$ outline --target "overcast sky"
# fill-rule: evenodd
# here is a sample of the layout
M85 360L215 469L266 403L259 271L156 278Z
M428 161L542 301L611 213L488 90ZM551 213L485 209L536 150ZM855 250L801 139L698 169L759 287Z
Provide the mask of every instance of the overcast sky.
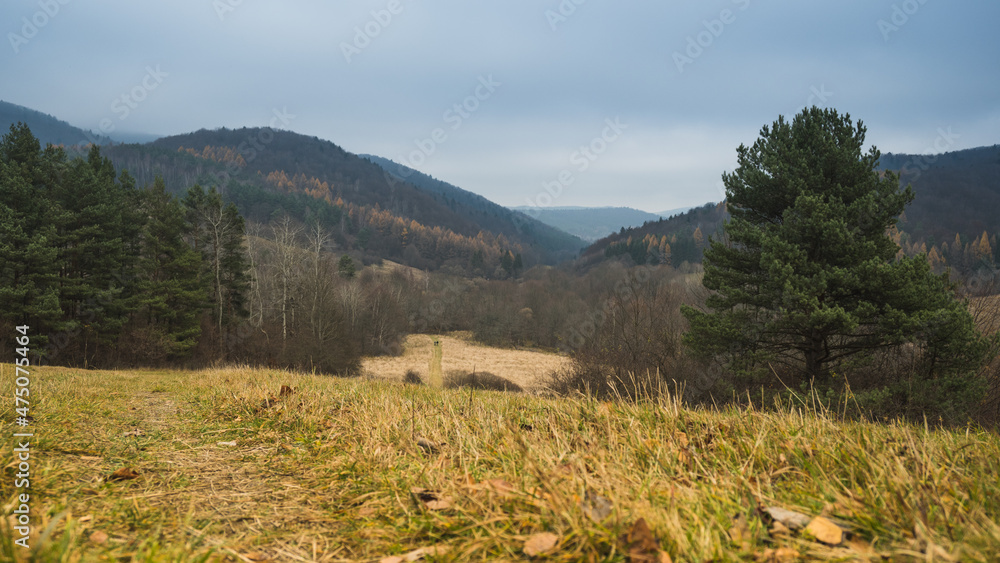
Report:
M85 129L170 135L206 128L273 125L330 140L350 151L388 157L506 205L621 205L656 211L720 200L720 174L735 167L735 147L754 142L762 126L809 105L832 106L866 122L869 142L885 152L929 153L1000 143L1000 3L993 0L714 0L710 1L596 0L388 0L354 1L175 0L161 1L3 0L0 15L7 44L0 48L0 99L49 113Z

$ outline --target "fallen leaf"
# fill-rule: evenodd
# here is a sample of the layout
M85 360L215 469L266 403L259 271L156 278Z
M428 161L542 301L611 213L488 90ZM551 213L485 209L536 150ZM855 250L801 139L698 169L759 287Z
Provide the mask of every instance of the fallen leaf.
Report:
M418 487L415 487L410 490L412 496L417 503L422 505L429 510L445 510L452 507L453 500L451 497L442 495L439 491L433 491Z
M523 547L524 553L530 557L534 557L550 551L555 547L559 540L557 535L550 533L539 533L531 536L525 543Z
M449 550L443 546L432 546L430 547L420 548L401 556L391 556L381 559L379 563L400 563L417 561L423 559L428 556L436 556L441 555Z
M764 551L762 556L758 557L758 561L765 563L792 563L796 561L801 557L798 551L792 548L786 547L781 548L773 549L769 548Z
M487 481L483 482L484 485L502 496L510 496L517 492L517 488L506 480L500 479L492 479Z
M449 509L453 506L451 502L446 497L445 499L426 502L424 505L427 509L436 511Z
M628 553L630 563L657 563L661 558L661 551L659 548L659 542L653 534L644 518L638 518L634 523L628 532L620 538Z
M776 521L781 523L788 528L792 530L798 530L806 527L810 523L811 519L808 515L778 507L768 507L763 509Z
M843 540L844 532L841 528L831 521L824 517L818 516L811 521L805 529L804 532L810 535L822 543L835 546L841 544Z
M728 531L728 535L733 543L739 545L744 550L749 550L752 536L746 516L742 513L733 517L732 521L732 525Z
M93 543L100 545L105 544L109 539L109 535L101 531L95 531L89 536L89 540Z
M673 563L672 559L668 552L660 550L657 563Z
M91 520L93 519L92 515L87 515L82 517L77 521L81 523L92 521Z
M145 435L144 434L144 432L140 429L136 428L136 429L129 431L124 432L122 435L125 437L130 437L134 436L136 437Z
M689 440L686 433L679 431L675 431L674 438L680 448L687 448L689 445Z
M279 393L279 397L283 397L290 396L294 391L292 387L285 385L281 385Z
M140 476L134 469L127 467L116 470L106 480L111 481L130 480L135 479Z
M878 554L871 544L861 539L854 538L846 542L846 547L858 553L871 558L875 557Z
M678 460L681 464L685 465L690 466L692 459L687 449L682 449L678 451Z
M750 532L747 520L745 514L739 514L733 517L733 521L728 533L731 540L736 543L747 541L750 539Z
M250 552L242 555L243 558L254 562L267 562L271 560L267 555L261 552Z
M775 519L769 531L770 535L775 536L786 535L786 536L791 534L791 530L781 522Z
M238 446L236 441L231 441L225 442L227 441L220 441L222 442L217 442L217 445L222 446L234 447Z
M580 503L580 507L586 516L596 523L599 523L608 517L612 511L613 504L610 500L600 495L593 491L586 491L584 500Z

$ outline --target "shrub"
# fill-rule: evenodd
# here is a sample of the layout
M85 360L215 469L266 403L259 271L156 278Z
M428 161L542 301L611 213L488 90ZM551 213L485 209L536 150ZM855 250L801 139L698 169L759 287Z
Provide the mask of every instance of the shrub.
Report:
M552 374L548 387L557 394L566 395L581 394L603 400L625 400L634 401L663 396L669 393L668 383L657 373L648 371L637 373L630 371L618 376L618 370L575 360L573 366L563 371Z
M523 392L522 388L516 384L504 378L488 372L468 372L457 370L448 371L445 381L445 387L450 389L464 387L476 389L515 392Z

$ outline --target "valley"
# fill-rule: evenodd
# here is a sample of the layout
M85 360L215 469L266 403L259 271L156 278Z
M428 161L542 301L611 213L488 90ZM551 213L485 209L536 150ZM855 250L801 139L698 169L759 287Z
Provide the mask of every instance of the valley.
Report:
M1000 192L1000 148L983 147L914 160L906 155L858 156L844 138L822 145L835 156L781 142L817 130L852 131L835 111L813 107L758 150L775 154L745 159L729 181L733 199L655 217L629 208L564 209L532 216L379 156L352 154L330 141L272 128L207 129L141 144L47 144L21 121L0 141L0 355L31 367L31 418L6 404L0 419L32 427L32 487L31 559L49 561L463 561L470 560L745 561L922 559L988 560L1000 545L996 460L1000 455L1000 250L995 195ZM26 560L13 539L16 519L0 520L0 560ZM794 173L816 181L775 182L757 166L787 158ZM78 134L67 124L17 109L52 139ZM0 458L11 460L23 442L0 440ZM0 498L17 498L12 480L4 480ZM15 381L16 365L2 364L3 382Z

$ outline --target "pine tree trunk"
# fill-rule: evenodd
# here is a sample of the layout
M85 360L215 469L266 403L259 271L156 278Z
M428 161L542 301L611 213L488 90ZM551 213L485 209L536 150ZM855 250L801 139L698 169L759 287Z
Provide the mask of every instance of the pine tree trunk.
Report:
M808 346L805 351L805 369L807 377L821 379L823 374L824 346L824 341L817 331L813 330L809 336Z

